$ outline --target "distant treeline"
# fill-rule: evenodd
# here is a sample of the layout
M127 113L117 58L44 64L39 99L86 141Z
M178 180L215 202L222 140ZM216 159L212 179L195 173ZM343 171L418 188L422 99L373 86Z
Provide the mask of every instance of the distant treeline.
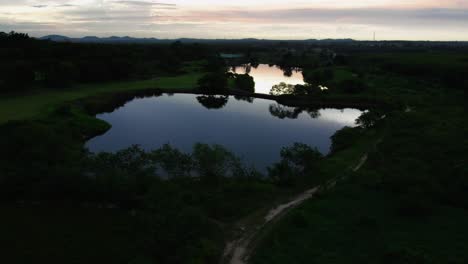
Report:
M468 85L466 77L468 73L468 48L461 42L368 42L346 41L241 41L186 42L180 41L148 44L116 43L85 43L57 42L32 38L25 34L13 32L7 33L0 32L0 93L20 91L40 86L62 88L78 83L114 81L129 79L143 79L163 75L177 75L187 70L186 63L192 61L203 61L207 68L207 72L220 71L224 66L217 54L224 53L241 54L240 58L227 62L233 65L249 63L254 66L260 63L276 64L287 72L299 67L304 70L305 80L309 83L324 84L331 75L322 70L327 67L340 66L348 66L361 82L357 83L343 82L337 86L360 86L366 74L373 73L390 73L439 83L445 86L465 89Z
M200 44L183 44L179 42L168 44L137 45L91 44L61 43L31 38L26 34L12 32L8 33L0 32L0 92L14 92L41 85L49 87L64 88L74 83L97 82L135 78L146 78L161 74L176 74L182 71L183 62L204 59L214 53Z

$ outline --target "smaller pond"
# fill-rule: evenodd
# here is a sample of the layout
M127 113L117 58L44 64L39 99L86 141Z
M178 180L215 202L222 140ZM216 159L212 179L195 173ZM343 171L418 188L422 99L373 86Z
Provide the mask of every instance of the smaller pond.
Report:
M165 94L158 96L134 99L110 113L98 114L97 118L104 120L111 124L112 128L105 134L94 138L87 142L87 147L93 152L114 152L128 147L137 143L147 150L156 149L167 143L189 153L195 143L218 144L222 145L242 158L246 164L253 165L263 172L266 167L279 160L280 149L296 142L304 143L316 148L324 154L329 152L331 141L330 137L338 130L346 126L355 126L355 121L363 112L356 109L321 109L288 107L269 100L245 98L236 98L232 96L207 96L187 94L178 94L172 95Z
M290 69L284 70L277 66L271 66L267 64L260 64L256 67L249 65L238 66L232 67L230 71L239 74L244 74L246 73L253 77L255 82L255 93L269 94L272 87L282 82L293 85L300 84L305 84L303 75L302 70L298 69Z

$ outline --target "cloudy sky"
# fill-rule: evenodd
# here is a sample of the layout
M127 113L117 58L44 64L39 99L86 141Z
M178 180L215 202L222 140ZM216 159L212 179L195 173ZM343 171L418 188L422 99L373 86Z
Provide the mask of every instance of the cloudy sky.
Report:
M277 0L163 0L159 1L145 0L0 0L0 31L11 31L26 32L33 36L41 36L51 34L59 34L74 37L91 36L123 36L169 38L189 37L198 38L246 38L250 37L276 39L338 38L371 39L375 31L377 39L434 40L468 40L468 0Z

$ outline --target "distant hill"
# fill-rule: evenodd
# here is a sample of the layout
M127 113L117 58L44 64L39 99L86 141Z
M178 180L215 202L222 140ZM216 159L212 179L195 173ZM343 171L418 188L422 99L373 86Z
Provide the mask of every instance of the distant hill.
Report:
M58 35L48 35L38 38L41 40L49 40L58 42L62 42L85 43L152 43L167 42L170 40L161 40L154 38L134 38L126 36L124 37L120 37L114 36L102 38L94 36L88 36L81 38L72 38L64 36Z
M260 42L258 43L273 42L279 42L283 41L288 42L324 42L328 43L333 42L341 43L346 42L355 42L351 39L332 39L318 40L314 39L304 40L271 40L250 38L244 39L199 39L191 38L169 39L145 38L135 38L127 36L121 37L114 36L108 37L104 37L88 36L80 38L72 38L64 36L58 35L48 35L38 38L41 40L49 40L59 42L87 43L137 43L141 44L148 43L165 43L177 41L180 41L184 43L211 43L215 42L220 43L224 42L245 43L253 43Z
M147 38L136 38L127 36L121 37L116 36L106 37L88 36L80 38L72 38L60 35L48 35L37 39L44 40L48 40L58 42L85 43L97 43L120 44L158 44L171 43L177 41L185 43L193 43L208 44L213 43L222 44L226 43L235 44L264 45L282 43L282 42L306 44L337 45L366 45L370 47L383 47L387 46L398 47L464 47L468 46L468 42L464 41L407 41L403 40L379 41L359 41L347 38L343 39L325 39L287 40L275 40L248 38L244 39L201 39L189 38L169 39Z

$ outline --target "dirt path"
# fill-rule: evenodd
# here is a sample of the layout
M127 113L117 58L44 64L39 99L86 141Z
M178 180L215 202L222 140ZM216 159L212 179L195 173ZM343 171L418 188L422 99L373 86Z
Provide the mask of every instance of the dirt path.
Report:
M289 202L277 206L269 211L264 217L262 222L247 229L243 227L239 227L242 231L239 237L228 243L223 253L222 263L237 264L247 264L252 250L255 246L254 241L264 227L272 222L276 221L292 209L298 206L307 200L313 197L314 195L323 190L327 190L333 188L341 178L335 178L324 184L308 190L300 194ZM358 171L365 163L369 157L367 153L362 156L357 165L350 169L354 172Z

